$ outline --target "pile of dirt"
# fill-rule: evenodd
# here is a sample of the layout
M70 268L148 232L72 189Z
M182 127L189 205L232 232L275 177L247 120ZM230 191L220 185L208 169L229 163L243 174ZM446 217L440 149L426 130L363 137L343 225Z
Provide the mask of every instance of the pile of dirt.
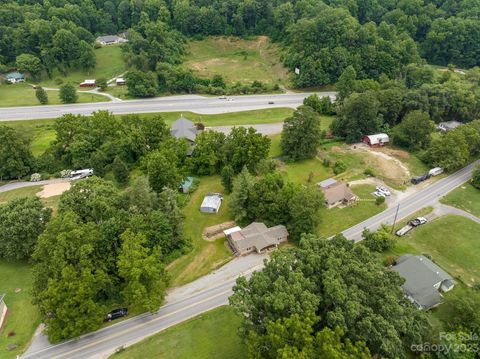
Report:
M202 238L205 240L210 241L214 241L224 236L223 231L230 228L235 227L236 225L234 221L229 221L223 223L205 228L202 234Z
M41 198L47 198L60 195L64 192L70 189L71 185L70 182L67 181L65 182L54 183L50 184L44 185L42 191L38 192L36 195Z

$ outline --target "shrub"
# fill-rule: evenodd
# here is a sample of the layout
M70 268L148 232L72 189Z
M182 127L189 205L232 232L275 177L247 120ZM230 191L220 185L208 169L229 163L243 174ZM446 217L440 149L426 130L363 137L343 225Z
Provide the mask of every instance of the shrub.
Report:
M343 161L339 160L340 161L336 161L333 168L334 173L337 175L345 171L347 167L345 163Z
M373 170L374 169L368 168L364 170L364 175L371 177L375 177L375 174Z
M377 196L375 201L376 205L380 205L384 203L385 201L385 197L381 196L378 197Z
M54 83L57 85L62 85L64 82L62 78L55 78Z

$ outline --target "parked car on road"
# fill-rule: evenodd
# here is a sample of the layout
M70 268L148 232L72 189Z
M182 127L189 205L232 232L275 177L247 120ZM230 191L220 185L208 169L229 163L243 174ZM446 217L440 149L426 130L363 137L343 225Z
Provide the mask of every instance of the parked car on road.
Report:
M388 188L380 186L377 186L376 188L376 192L378 192L382 193L386 196L390 196L391 194L391 193L388 189Z
M436 167L434 168L430 170L429 170L428 174L431 176L435 176L439 175L444 172L443 168L439 167Z
M423 217L417 217L409 222L409 226L410 225L414 227L416 227L425 224L427 221L427 219Z
M128 309L126 308L117 308L119 309L115 309L108 313L106 319L107 321L111 321L128 315Z
M428 173L425 173L425 174L418 176L412 178L411 181L412 184L418 184L430 178L432 176Z

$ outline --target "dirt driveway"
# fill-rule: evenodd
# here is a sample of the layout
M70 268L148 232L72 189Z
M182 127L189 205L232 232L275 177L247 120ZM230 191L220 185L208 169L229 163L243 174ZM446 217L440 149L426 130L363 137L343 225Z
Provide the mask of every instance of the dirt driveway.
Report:
M49 184L44 185L42 191L38 192L36 195L41 198L47 198L60 195L64 192L68 190L71 186L70 182L66 181L62 182Z

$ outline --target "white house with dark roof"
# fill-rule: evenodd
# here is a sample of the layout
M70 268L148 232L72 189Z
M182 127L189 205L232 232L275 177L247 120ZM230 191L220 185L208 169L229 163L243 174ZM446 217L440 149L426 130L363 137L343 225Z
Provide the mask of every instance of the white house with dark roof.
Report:
M455 282L452 277L436 264L426 257L422 255L415 256L410 254L406 254L398 259L393 269L399 273L406 280L402 287L407 297L411 301L420 309L428 310L440 304L442 300L442 296L441 292L447 292L454 288Z

